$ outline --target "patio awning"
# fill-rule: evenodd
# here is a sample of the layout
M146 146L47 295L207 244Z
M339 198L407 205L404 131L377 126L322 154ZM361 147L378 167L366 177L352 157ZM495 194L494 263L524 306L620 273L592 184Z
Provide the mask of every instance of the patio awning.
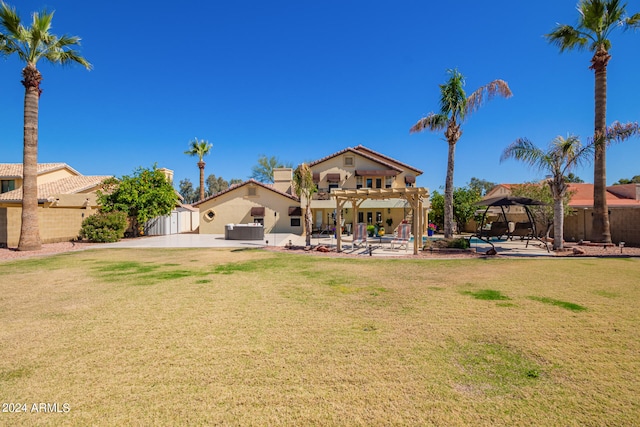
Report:
M320 173L316 172L314 172L312 176L313 178L313 182L316 183L316 184L320 182Z
M340 182L340 173L328 173L326 176L327 182L334 182L332 183Z
M299 207L289 207L289 208L288 212L289 216L302 216L302 211L301 207L297 206Z
M405 183L410 184L415 184L416 179L415 176L411 175L406 175L405 178Z
M251 210L251 216L256 217L264 217L265 212L265 208L263 207L252 207Z

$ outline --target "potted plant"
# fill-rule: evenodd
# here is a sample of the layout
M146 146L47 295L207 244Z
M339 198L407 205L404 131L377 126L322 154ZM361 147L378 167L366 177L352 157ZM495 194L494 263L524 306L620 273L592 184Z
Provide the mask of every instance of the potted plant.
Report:
M367 232L369 237L373 237L375 230L375 226L371 224L367 225Z
M429 223L427 228L427 232L428 236L433 236L434 233L437 229L436 225L433 223Z
M393 221L391 217L390 217L386 219L386 223L388 227L391 227L393 223Z

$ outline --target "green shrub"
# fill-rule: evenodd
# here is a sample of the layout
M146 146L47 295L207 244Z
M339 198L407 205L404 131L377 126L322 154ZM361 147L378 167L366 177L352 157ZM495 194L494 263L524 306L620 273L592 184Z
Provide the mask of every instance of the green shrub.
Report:
M124 233L127 226L127 213L116 211L105 213L101 212L94 215L90 216L83 221L80 235L83 239L87 239L91 241L100 243L115 242L124 237Z
M463 249L467 249L470 247L469 242L467 239L463 238L455 238L457 239L453 239L448 242L448 247L452 248Z

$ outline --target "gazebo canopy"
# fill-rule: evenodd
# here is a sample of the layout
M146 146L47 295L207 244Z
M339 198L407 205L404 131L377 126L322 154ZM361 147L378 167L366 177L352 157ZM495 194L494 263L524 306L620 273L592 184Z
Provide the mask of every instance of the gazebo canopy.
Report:
M546 205L543 202L536 200L524 197L513 196L507 195L509 196L501 196L488 199L480 201L475 203L476 206L486 206L490 207L497 206L523 206Z

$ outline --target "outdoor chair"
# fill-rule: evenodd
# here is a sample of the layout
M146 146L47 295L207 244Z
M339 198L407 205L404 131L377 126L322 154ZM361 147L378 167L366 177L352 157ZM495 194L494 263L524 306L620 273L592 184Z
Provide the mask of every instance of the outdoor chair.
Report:
M404 246L405 252L408 248L408 244L411 236L411 224L400 224L397 228L394 236L391 242L391 249L396 249L396 245L399 250Z
M366 246L367 238L367 231L365 223L357 223L354 230L353 235L353 247L359 247Z
M513 241L513 237L520 237L521 240L533 238L533 227L531 222L516 222L513 230L510 234Z
M508 223L506 222L499 222L495 221L490 224L490 228L484 229L479 230L479 238L487 238L495 237L499 239L505 235L509 236Z

